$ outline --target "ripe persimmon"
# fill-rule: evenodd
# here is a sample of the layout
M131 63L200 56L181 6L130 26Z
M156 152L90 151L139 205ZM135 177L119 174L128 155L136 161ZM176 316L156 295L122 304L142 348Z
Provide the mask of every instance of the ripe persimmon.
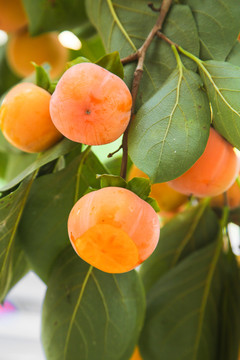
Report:
M53 94L50 104L50 111L53 122L58 129L63 135L71 140L89 145L98 145L110 143L120 137L125 130L129 122L132 103L132 97L128 88L122 79L105 69L93 63L83 63L72 66L65 72L59 81Z
M62 136L55 127L52 122L49 111L49 104L51 96L47 91L31 83L20 83L12 88L5 97L0 108L0 126L4 136L12 145L23 151L32 153L46 150L62 138Z
M235 181L231 187L226 191L226 196L227 204L230 208L234 208L240 206L240 187L237 181ZM211 201L211 205L215 207L223 207L225 204L225 200L224 193L212 198Z
M130 359L131 360L142 360L142 358L139 351L139 348L136 346L134 351Z
M182 193L188 195L192 194L198 197L213 196L219 195L228 189L235 181L239 171L239 160L231 144L229 143L212 128L211 127L209 138L204 152L191 168L181 176L173 180L168 182L169 186Z
M68 57L68 50L62 46L58 39L58 34L54 32L42 34L38 36L31 37L26 29L17 33L12 34L7 45L7 58L10 66L16 74L22 77L28 76L34 71L34 67L31 62L34 62L40 65L47 62L51 67L50 74L53 79L61 75L65 68Z
M176 191L173 189L165 182L166 183L158 183L152 184L151 189L151 191L149 196L155 199L158 203L160 210L161 213L169 213L176 212L179 208L180 206L184 204L188 201L188 197L185 195ZM134 177L141 177L148 178L148 176L134 165L133 165L129 171L128 180L130 180Z
M68 221L68 229L69 237L73 247L78 255L84 260L95 267L105 272L112 273L121 273L126 272L136 267L149 257L154 250L158 242L160 231L160 226L157 214L149 204L140 198L134 193L124 188L112 187L106 187L87 194L80 198L71 210Z
M9 0L11 1L4 0L0 0L0 30L2 30L8 32L15 32L24 26L27 25L28 21L22 2L22 0Z

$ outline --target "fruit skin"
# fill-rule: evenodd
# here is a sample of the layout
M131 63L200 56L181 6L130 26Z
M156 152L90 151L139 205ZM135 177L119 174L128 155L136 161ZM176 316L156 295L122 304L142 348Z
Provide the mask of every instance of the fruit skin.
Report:
M229 207L230 208L234 208L240 206L240 187L236 180L232 186L228 189L226 193L227 197L227 204ZM224 194L221 194L217 196L212 198L211 201L211 205L215 207L223 207L225 204L224 198Z
M176 212L179 208L180 206L184 204L188 201L188 197L178 192L173 189L165 182L166 183L156 183L151 186L151 192L149 196L155 199L158 203L160 210L161 214L163 212ZM134 177L141 177L148 178L148 176L134 165L133 165L129 171L128 180L130 180Z
M51 96L47 91L31 83L21 83L12 88L5 97L0 108L0 125L4 136L12 145L23 151L31 153L40 152L46 150L62 138L62 135L57 130L52 123L49 111L49 104Z
M216 196L227 190L235 181L239 170L239 161L237 155L234 150L233 147L212 128L211 127L209 137L206 148L201 156L189 170L179 177L167 183L175 190L187 195L191 195L192 194L198 197L212 196Z
M68 229L69 237L73 247L79 256L92 265L103 271L111 273L117 273L129 271L137 266L150 256L154 250L158 242L160 231L160 226L158 217L152 207L132 192L124 188L114 187L107 187L92 192L85 195L75 204L70 213L68 221ZM115 244L110 231L101 238L101 229L95 238L95 243L91 242L87 245L87 249L79 250L83 246L81 237L88 231L92 231L102 225L107 226L111 231L111 226L116 232L120 230L120 236L118 240ZM122 243L122 237L123 232L132 251L134 246L138 253L134 261L126 250L121 251ZM116 261L116 267L114 264L113 253L119 257L121 263L121 256L124 260L124 266ZM94 255L91 254L93 244L94 246ZM107 263L109 258L111 266ZM110 241L105 241L108 236ZM95 252L96 247L99 251ZM99 259L96 258L99 254Z
M64 73L57 85L52 97L50 104L50 111L53 122L58 129L63 135L71 140L89 145L98 145L110 143L120 137L127 127L130 119L132 100L131 94L125 83L117 76L105 69L93 63L83 63L72 66Z
M143 360L140 354L139 349L136 345L133 355L132 353L132 358L131 356L130 360Z
M51 66L50 75L53 78L60 76L65 69L66 64L68 57L68 50L62 46L58 39L58 34L54 32L42 34L38 36L32 37L29 34L27 30L25 30L11 35L7 45L7 58L10 66L16 74L22 77L27 77L34 71L34 67L30 62L34 62L40 65L47 63Z
M15 32L24 26L27 25L28 21L23 5L21 0L0 0L0 30L2 30L8 32Z

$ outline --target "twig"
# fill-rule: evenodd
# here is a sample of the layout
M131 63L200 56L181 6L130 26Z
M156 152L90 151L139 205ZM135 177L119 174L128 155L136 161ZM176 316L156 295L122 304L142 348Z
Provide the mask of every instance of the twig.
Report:
M108 154L107 157L110 158L122 149L122 144L121 144L118 149L113 152Z
M172 0L163 0L158 18L154 26L148 35L142 46L137 50L137 52L124 59L122 59L122 63L132 62L133 61L138 60L132 83L132 91L131 89L133 103L132 101L131 119L128 126L124 133L122 142L123 156L122 155L121 171L120 175L126 180L127 165L128 157L128 135L129 127L133 119L134 111L135 113L135 108L136 100L143 72L144 61L148 48L153 40L155 36L162 28L165 19L168 13L172 3Z
M179 46L179 45L174 42L161 32L159 31L158 30L157 35L158 37L166 42L171 45L174 45L178 50Z

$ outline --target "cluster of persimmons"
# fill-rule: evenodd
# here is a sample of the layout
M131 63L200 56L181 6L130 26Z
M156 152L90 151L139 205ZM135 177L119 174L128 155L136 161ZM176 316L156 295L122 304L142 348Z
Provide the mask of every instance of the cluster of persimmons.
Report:
M56 78L61 75L65 68L65 65L68 58L68 50L62 46L58 39L58 34L55 32L48 32L34 37L30 36L28 29L28 19L21 0L14 0L8 1L4 0L0 0L0 29L8 33L9 39L7 45L7 60L12 70L20 77L28 77L34 70L32 63L33 62L39 65L46 63L51 64L51 69L50 73L51 77Z

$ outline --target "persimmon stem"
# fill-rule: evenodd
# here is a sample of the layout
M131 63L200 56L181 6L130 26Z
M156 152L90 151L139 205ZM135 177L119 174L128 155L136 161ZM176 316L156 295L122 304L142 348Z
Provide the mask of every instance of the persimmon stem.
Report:
M172 0L163 0L159 11L159 15L155 24L141 47L135 53L128 56L128 57L121 60L123 64L126 64L133 61L137 60L137 65L134 74L131 91L132 95L132 100L133 100L132 104L131 115L130 121L128 126L124 133L122 141L122 147L123 151L120 175L126 180L127 165L128 157L128 137L129 127L133 119L135 111L135 106L139 88L143 72L144 62L147 51L155 36L162 28L165 19L169 11L172 4Z

